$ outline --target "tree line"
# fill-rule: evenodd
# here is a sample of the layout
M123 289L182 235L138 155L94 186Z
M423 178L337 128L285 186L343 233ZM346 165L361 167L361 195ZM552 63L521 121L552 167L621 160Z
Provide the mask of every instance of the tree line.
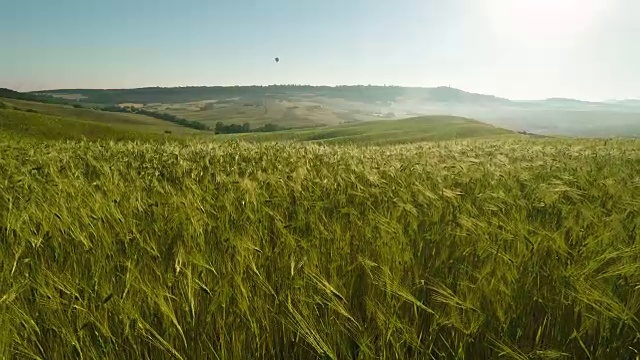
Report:
M211 131L211 128L204 124L200 122L192 120L188 120L171 114L151 111L145 109L132 107L110 106L100 108L100 110L110 112L133 113L147 116L166 121L170 122L189 128L206 131Z
M251 129L250 123L247 122L243 124L230 124L226 125L221 122L218 122L215 127L215 134L234 134L239 133L262 132L270 132L287 130L289 129L275 124L269 123L257 128Z
M5 88L0 88L0 97L10 99L28 101L38 102L42 103L64 105L70 105L72 102L66 99L56 98L52 96L46 95L38 95L30 93L23 93L12 90Z
M22 93L4 88L0 88L0 97L44 103L73 106L75 108L84 108L109 112L128 113L133 113L143 115L170 122L189 128L206 131L213 131L210 127L198 121L185 119L171 114L152 111L141 108L131 107L124 107L115 105L103 106L87 106L81 102L71 101L64 99L56 98L52 96L27 93ZM270 132L288 130L289 128L270 123L252 129L249 123L239 124L230 124L226 125L221 122L217 122L215 129L215 134L229 134L259 132ZM10 108L5 104L0 102L0 108ZM256 89L262 87L252 87ZM36 110L30 110L32 113Z

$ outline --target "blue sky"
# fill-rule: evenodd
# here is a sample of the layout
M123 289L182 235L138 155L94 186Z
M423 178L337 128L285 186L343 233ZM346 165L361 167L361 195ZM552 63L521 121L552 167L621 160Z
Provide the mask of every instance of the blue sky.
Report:
M305 84L387 84L411 86L432 86L449 85L467 90L519 99L570 97L592 100L619 98L640 98L640 20L640 0L324 0L215 0L128 0L93 1L89 0L20 0L5 2L0 13L0 86L21 90L60 88L119 88L149 86L215 85L292 83ZM283 60L278 65L272 60L277 56Z

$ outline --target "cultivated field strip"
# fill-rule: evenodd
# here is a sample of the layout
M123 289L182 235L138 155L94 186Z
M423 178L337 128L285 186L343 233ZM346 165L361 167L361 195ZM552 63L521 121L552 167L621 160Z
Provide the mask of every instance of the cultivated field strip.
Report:
M604 140L474 140L377 147L328 146L303 144L189 143L32 142L0 139L0 358L49 359L488 359L501 357L515 359L632 359L640 350L640 142Z

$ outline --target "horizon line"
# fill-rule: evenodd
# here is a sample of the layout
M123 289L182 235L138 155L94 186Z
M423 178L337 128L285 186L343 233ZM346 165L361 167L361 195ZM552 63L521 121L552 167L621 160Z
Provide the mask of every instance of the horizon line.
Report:
M448 85L432 86L413 86L381 84L346 84L328 85L324 84L320 85L304 84L256 84L248 85L202 85L152 86L131 87L111 88L83 88L79 87L75 88L57 88L41 89L29 91L20 91L8 88L10 90L23 93L33 93L57 91L86 90L109 91L144 90L145 89L177 89L200 88L248 88L255 87L259 88L278 87L300 87L323 88L358 87L400 88L409 89L440 89L444 88L458 90L469 94L485 96L500 99L518 102L533 101L560 100L570 100L591 103L606 103L633 100L640 101L640 98L632 98L597 100L585 100L576 98L557 96L535 99L513 99L506 97L489 94L470 91Z

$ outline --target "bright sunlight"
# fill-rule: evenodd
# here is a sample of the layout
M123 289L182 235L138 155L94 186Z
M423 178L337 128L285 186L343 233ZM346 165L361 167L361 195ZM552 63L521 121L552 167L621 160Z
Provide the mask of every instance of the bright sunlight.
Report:
M489 20L494 30L504 36L509 36L524 41L558 41L571 40L580 35L596 22L606 7L606 0L486 0L488 4L487 8Z

